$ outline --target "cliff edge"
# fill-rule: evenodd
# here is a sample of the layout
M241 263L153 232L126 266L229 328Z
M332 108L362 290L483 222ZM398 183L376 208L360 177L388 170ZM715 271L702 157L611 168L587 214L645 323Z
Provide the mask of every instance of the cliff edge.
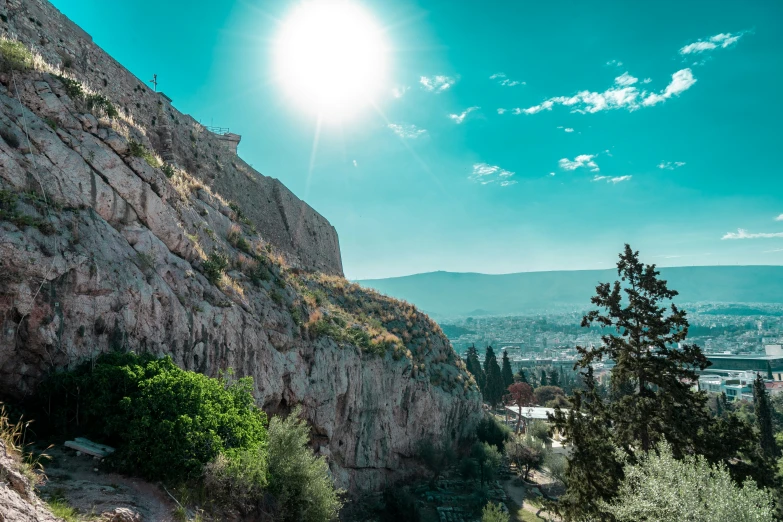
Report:
M0 70L0 395L20 399L31 394L47 372L89 360L107 350L131 350L171 356L180 367L214 376L226 368L254 378L257 402L269 413L283 412L300 403L313 428L312 446L327 458L338 485L353 491L378 489L411 470L417 442L424 438L455 441L471 433L482 412L477 387L438 326L414 307L352 284L342 279L337 238L329 223L274 180L259 176L189 117L183 116L142 85L95 46L46 1L0 0L0 27L4 36L3 49L13 55Z

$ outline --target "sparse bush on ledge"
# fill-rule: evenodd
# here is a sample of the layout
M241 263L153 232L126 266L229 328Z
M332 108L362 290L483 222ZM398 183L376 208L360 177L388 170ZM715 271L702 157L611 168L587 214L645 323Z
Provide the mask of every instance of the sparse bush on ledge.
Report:
M0 72L8 72L14 70L21 71L25 71L33 68L34 64L34 57L30 50L22 43L4 38L0 38Z

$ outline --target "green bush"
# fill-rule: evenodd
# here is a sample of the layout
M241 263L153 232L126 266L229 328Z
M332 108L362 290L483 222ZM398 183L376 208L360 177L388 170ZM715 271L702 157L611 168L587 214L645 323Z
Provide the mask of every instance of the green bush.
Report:
M33 68L33 55L25 45L20 42L4 39L0 39L0 71L7 72L14 70L23 71Z
M202 265L205 276L212 284L217 285L229 264L228 257L221 251L216 249L208 256L207 260L203 261Z
M95 93L88 95L85 99L87 106L89 110L96 110L103 113L109 118L114 119L120 115L114 106L104 95Z
M309 428L306 422L300 418L301 411L298 406L287 418L273 417L269 426L269 490L275 497L278 503L279 515L277 519L283 522L321 522L335 519L342 506L341 491L335 489L330 477L327 463L323 457L316 457L308 447L309 437Z
M496 504L491 502L484 507L482 514L481 522L509 522L509 514L502 509L500 504Z
M75 430L118 448L109 460L120 470L153 479L180 481L200 476L204 465L217 457L221 452L231 456L242 450L262 451L266 444L265 414L256 407L252 392L252 379L212 379L200 374L179 369L170 358L156 359L149 355L112 353L99 356L92 369L89 361L72 371L55 373L40 386L39 401L49 428L60 434L69 434Z
M512 436L512 430L507 426L499 421L492 415L488 415L481 420L477 426L476 431L476 436L479 441L493 445L501 452L505 443Z
M73 79L62 76L56 76L62 84L65 91L69 98L73 100L82 99L84 95L84 91L81 83Z
M151 152L141 143L131 139L128 144L129 146L129 152L132 156L139 157L145 160L151 167L156 168L160 166L157 160Z

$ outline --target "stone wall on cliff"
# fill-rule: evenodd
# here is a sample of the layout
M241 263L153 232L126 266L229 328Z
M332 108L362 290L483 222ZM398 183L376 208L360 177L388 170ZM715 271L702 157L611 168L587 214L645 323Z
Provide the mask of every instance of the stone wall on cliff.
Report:
M95 44L90 36L45 0L0 0L0 34L23 42L47 62L111 100L124 117L131 119L144 132L152 148L166 161L186 168L191 175L211 187L226 199L239 204L248 218L255 223L258 230L293 264L331 274L343 275L337 232L326 219L292 193L276 179L262 175L233 153L218 136L210 132L193 118L178 111L167 98L154 91Z
M0 73L0 390L1 396L20 399L31 394L48 372L85 362L108 350L131 350L171 356L180 367L212 375L232 367L239 376L253 376L258 404L271 413L286 411L300 403L313 428L313 447L327 458L338 485L354 491L377 489L410 471L418 441L425 439L455 441L470 434L482 413L477 387L438 326L412 306L350 284L325 266L322 271L301 270L327 263L324 256L285 255L284 240L316 250L324 245L320 230L330 225L275 180L262 178L235 159L218 154L217 164L225 170L203 170L195 176L187 167L204 148L217 147L209 138L172 133L170 150L178 156L177 167L166 171L154 160L138 153L145 148L158 150L160 137L138 122L145 114L109 118L73 92L73 85L42 64L34 70ZM35 8L52 9L46 3L9 1L3 15L10 21ZM243 178L249 200L237 195L227 202L221 183L236 187ZM283 223L278 239L264 226L272 206ZM38 28L57 24L40 14L30 16ZM214 272L215 261L226 260L225 273ZM367 341L364 346L350 341L360 332ZM96 77L103 74L92 61L87 63ZM194 144L192 148L176 143L183 138ZM331 248L339 253L335 234Z

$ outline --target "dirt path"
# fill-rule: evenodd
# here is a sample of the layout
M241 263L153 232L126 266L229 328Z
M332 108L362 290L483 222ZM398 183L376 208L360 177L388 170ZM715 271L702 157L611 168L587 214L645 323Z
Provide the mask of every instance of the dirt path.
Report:
M156 486L140 479L100 471L98 461L87 455L77 456L75 451L60 447L54 447L46 452L53 457L46 467L47 483L40 488L42 497L61 497L82 514L99 514L118 508L128 508L140 514L144 521L167 522L174 520L172 516L176 504L164 491Z

